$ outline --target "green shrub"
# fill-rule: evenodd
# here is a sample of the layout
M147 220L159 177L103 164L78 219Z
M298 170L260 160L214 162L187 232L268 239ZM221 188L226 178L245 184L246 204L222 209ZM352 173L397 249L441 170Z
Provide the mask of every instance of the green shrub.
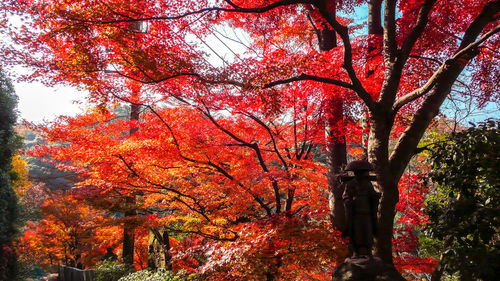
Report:
M498 274L500 270L500 249L499 245L500 235L499 227L500 217L500 195L499 191L500 183L500 120L487 120L486 122L450 136L446 141L437 143L431 156L433 163L432 180L437 186L437 192L427 200L426 213L430 219L426 227L427 240L421 240L428 252L436 254L443 253L438 269L442 272L451 276L457 276L459 280L498 280Z
M144 270L132 273L119 279L119 281L190 281L195 280L193 276L183 277L182 274L175 274L170 271L163 269L159 269L155 271L149 270Z
M116 261L105 261L98 266L95 270L95 281L118 281L122 277L127 275L134 271L134 267L130 265L117 263Z

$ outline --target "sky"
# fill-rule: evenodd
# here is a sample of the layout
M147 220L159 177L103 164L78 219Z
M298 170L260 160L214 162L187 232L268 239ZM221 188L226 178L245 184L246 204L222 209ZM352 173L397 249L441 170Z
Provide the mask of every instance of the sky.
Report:
M18 100L19 121L24 120L29 122L40 123L44 121L51 121L60 115L69 115L73 116L80 112L84 109L84 101L85 93L73 88L60 86L52 87L48 87L38 82L28 83L24 82L20 83L13 82Z
M18 82L14 77L10 77L16 93L18 97L18 104L17 108L19 113L18 124L24 120L29 122L40 123L44 121L51 121L61 115L75 115L84 109L85 93L74 88L60 86L52 87L48 87L38 82ZM15 66L10 69L3 69L6 73L16 74L12 76L19 76L32 72L22 66ZM14 27L23 25L23 21L20 17L12 15L9 19L9 23ZM1 36L0 40L6 40L10 42L9 37Z
M71 87L58 86L52 87L48 87L38 82L29 83L25 82L19 83L13 82L18 98L18 109L20 117L19 121L23 120L35 123L41 123L44 121L52 121L57 117L61 115L67 115L72 116L85 111L85 97L86 93ZM459 121L464 122L480 122L491 117L499 118L499 106L492 103L482 110L478 110L465 118L458 117ZM453 119L452 111L457 110L445 103L442 108L449 117Z

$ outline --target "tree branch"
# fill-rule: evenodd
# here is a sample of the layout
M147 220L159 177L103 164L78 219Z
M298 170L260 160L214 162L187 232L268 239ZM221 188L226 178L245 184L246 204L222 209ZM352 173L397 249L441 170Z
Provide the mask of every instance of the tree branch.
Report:
M223 238L202 232L202 231L185 230L181 230L169 227L166 227L169 231L178 233L193 234L199 235L203 237L218 241L236 241L239 237L239 235L233 231L229 230L228 230L231 234L235 235L231 238Z
M410 58L426 60L434 62L439 65L443 64L442 63L442 61L440 61L440 60L428 57L426 57L418 55L409 55Z
M284 167L288 177L290 178L290 174L287 163L282 156L279 151L274 137L270 128L264 122L253 115L251 114L244 114L246 115L253 120L263 127L268 133L271 139L273 145L274 151L280 160ZM281 199L279 190L278 183L275 179L271 179L272 181L273 189L275 193L276 208L276 212L279 213L281 212ZM288 199L286 205L286 209L289 207L287 206L292 204L289 201L294 199ZM290 193L290 190L287 192Z
M261 198L256 195L247 187L240 183L238 183L238 185L247 191L261 207L265 210L267 215L269 216L273 215L271 210L267 204L265 204ZM235 180L233 176L231 175L221 167L218 165L210 161L207 161L206 164L216 169L216 170L227 178L233 181Z
M278 149L276 142L276 141L270 128L261 120L255 116L251 114L243 114L246 115L253 120L263 127L268 133L268 134L271 139L273 145L274 151L280 160L284 167L286 172L288 173L288 165L284 158L282 156Z
M171 79L183 76L191 76L196 77L201 79L200 75L196 73L192 72L181 73L169 75L159 79L152 79L154 78L147 76L151 79L145 80L141 79L125 74L124 73L117 70L104 70L104 73L118 74L118 75L131 80L144 84L154 84L163 82L168 80Z
M265 173L270 172L264 160L260 149L257 143L251 143L247 142L235 135L231 132L220 125L213 117L210 113L208 107L204 104L206 112L202 110L198 107L196 107L199 111L207 117L216 127L229 136L238 142L242 145L253 149L257 157L260 166ZM279 192L278 182L274 179L271 179L273 190L275 194L276 208L278 214L281 210L281 200ZM267 205L266 206L268 209Z
M323 41L322 40L322 36L320 31L316 26L313 19L312 18L310 14L311 13L307 13L307 17L309 21L315 32L319 42Z
M464 35L463 39L457 52L451 59L446 62L445 70L435 78L435 84L420 108L415 114L411 123L399 139L390 158L390 165L396 179L400 177L411 158L419 142L433 118L437 115L442 104L451 91L452 86L469 61L473 59L478 53L476 47L494 34L499 32L498 26L491 31L487 33L478 40L475 39L482 33L484 28L490 23L495 21L495 16L500 10L500 0L497 1L489 2L484 6L481 12L468 27Z
M187 12L182 14L170 16L154 16L146 17L130 18L129 16L123 15L115 11L114 13L125 18L119 19L107 20L95 21L97 20L75 19L72 20L82 23L93 24L108 24L124 22L136 22L149 21L168 20L172 20L181 19L193 15L209 12L220 12L243 13L254 13L258 14L267 12L280 7L299 4L313 4L318 1L312 0L284 0L278 1L266 6L255 8L248 8L242 7L235 5L232 1L224 0L233 8L215 7L208 7L204 8L194 11Z
M204 164L212 167L216 169L220 173L230 180L234 181L234 177L232 176L226 171L221 167L210 161L201 161L184 156L181 152L179 144L174 134L172 129L158 113L152 107L148 105L147 107L154 113L167 128L171 134L173 139L174 144L176 147L181 158L185 159L185 160L193 163ZM270 216L272 213L269 207L262 201L263 200L251 192L250 188L246 187L242 184L238 182L238 185L246 190L254 199L266 212Z
M353 90L355 90L354 89L353 85L343 81L325 77L321 77L307 74L301 74L297 76L271 82L264 85L261 88L265 89L273 87L279 85L286 84L298 81L313 81L320 82L328 84L335 85Z
M415 100L429 92L434 86L436 82L442 75L446 75L446 71L451 64L456 63L464 56L468 53L472 52L477 49L479 45L495 34L500 32L500 24L493 29L484 35L479 39L462 49L458 52L450 59L443 63L440 67L432 76L425 85L403 96L396 101L392 109L396 112L402 107L407 104Z
M469 26L465 32L459 50L464 49L468 45L475 41L478 35L478 30L481 31L487 23L495 21L499 18L497 14L500 10L500 0L492 1L487 3L481 12Z
M384 38L383 42L384 56L386 62L390 62L394 61L397 55L398 48L396 41L396 20L395 22L396 6L397 0L388 0L385 5L384 14L384 34L383 38Z
M330 25L341 38L343 42L344 50L344 58L343 67L347 72L352 84L345 83L351 87L346 87L346 85L338 85L349 89L350 89L356 92L359 98L363 100L367 107L373 109L374 105L374 101L370 95L363 86L356 73L353 66L353 60L352 48L348 32L348 28L339 23L334 16L329 13L324 1L315 5L323 17Z
M135 169L134 169L130 163L128 163L122 155L114 155L117 157L121 160L130 172L135 176L143 180L148 184L158 187L159 187L163 190L169 191L179 196L184 197L191 199L194 203L199 205L200 206L201 206L200 202L193 197L189 195L184 194L179 191L175 189L169 188L162 184L158 184L154 183L143 177L139 175ZM193 207L189 204L183 200L178 197L175 197L174 200L178 201L184 205L189 209L199 214L205 218L212 225L212 221L206 214L202 209L198 209Z
M405 62L410 54L415 44L418 39L422 34L424 30L427 25L429 19L428 17L432 8L436 1L437 0L426 0L422 5L417 18L416 24L410 33L404 41L401 48L400 59Z
M406 39L401 50L398 50L396 43L396 35L386 30L384 33L384 45L388 52L393 52L388 55L384 54L386 65L386 75L382 87L381 94L379 98L380 104L384 106L388 110L392 107L397 95L404 67L408 59L408 57L416 41L421 35L428 21L428 15L433 5L436 0L425 0L420 9L416 25L412 30L410 34ZM394 8L397 1L392 0L386 8L386 13L393 13L387 9ZM384 23L390 19L384 19ZM388 28L390 27L391 23L385 23L390 26ZM390 5L394 5L394 7L389 7ZM394 36L391 38L387 37L389 36Z

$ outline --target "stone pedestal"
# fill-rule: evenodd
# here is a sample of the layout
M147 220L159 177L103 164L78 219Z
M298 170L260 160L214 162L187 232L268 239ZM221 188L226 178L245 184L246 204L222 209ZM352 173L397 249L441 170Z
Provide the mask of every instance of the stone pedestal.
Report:
M335 269L332 276L332 281L406 281L396 269L394 266L383 263L379 258L375 257L361 256L363 257L348 258Z

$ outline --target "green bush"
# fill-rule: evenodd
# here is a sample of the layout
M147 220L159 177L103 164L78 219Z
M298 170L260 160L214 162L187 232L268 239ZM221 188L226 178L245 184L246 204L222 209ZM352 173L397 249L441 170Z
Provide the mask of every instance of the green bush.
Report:
M423 247L430 253L443 254L437 270L449 275L458 276L459 280L498 280L498 274L500 270L500 212L500 195L499 191L500 183L500 120L489 120L476 126L450 136L447 141L436 144L434 151L431 155L433 163L432 180L437 186L437 191L427 200L426 213L430 220L426 227L427 239L422 239Z
M133 266L125 264L121 264L114 261L105 261L98 266L95 270L95 281L118 281L122 277L127 275L134 271Z
M195 280L193 276L183 277L182 274L178 274L178 275L164 269L159 269L155 271L149 270L144 270L132 273L119 279L119 281L175 281L190 281Z

